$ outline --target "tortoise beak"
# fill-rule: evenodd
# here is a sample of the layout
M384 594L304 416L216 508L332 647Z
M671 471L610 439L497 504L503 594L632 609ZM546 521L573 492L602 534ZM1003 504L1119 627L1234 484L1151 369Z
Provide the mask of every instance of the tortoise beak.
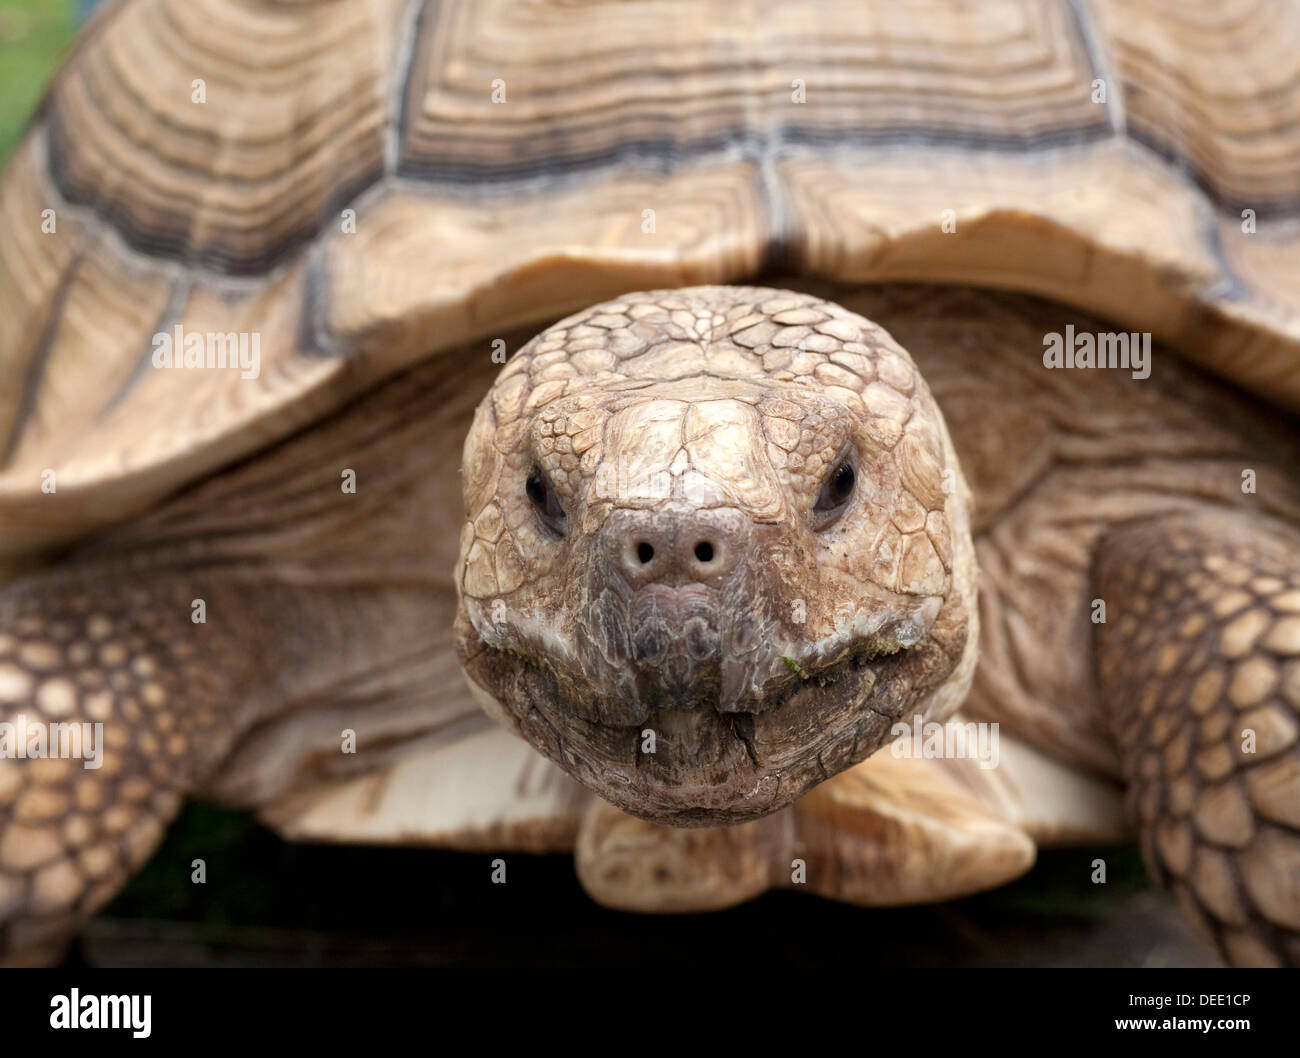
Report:
M636 673L635 685L638 701L647 708L682 709L705 707L717 697L720 681L720 657L722 638L719 632L719 593L697 585L683 588L669 588L656 585L635 593L627 609L627 637L628 659Z

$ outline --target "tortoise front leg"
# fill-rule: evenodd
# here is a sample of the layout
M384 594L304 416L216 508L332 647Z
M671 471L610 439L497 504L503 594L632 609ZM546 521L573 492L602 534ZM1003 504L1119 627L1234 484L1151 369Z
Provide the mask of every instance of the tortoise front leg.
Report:
M703 911L733 906L772 888L806 889L821 896L865 906L892 906L948 900L1005 884L1027 871L1035 860L1034 826L1014 787L1007 787L996 769L983 771L975 761L894 757L888 748L822 783L792 805L772 815L735 826L715 828L674 828L637 819L600 800L591 805L581 827L576 850L577 870L583 886L594 899L607 906L642 912Z
M239 637L224 633L220 624L197 624L191 621L191 601L198 594L211 606L220 596L177 578L152 582L127 568L108 576L82 570L84 577L40 573L0 589L0 915L0 961L21 963L54 959L78 925L108 900L150 856L188 791L204 780L229 749L240 728L241 708L231 697L252 660Z
M1300 536L1292 529L1239 514L1207 512L1145 522L1114 530L1101 540L1094 564L1096 591L1107 604L1107 621L1097 627L1096 658L1100 694L1122 749L1131 807L1138 821L1144 857L1156 881L1170 888L1186 917L1236 965L1300 964L1300 642Z

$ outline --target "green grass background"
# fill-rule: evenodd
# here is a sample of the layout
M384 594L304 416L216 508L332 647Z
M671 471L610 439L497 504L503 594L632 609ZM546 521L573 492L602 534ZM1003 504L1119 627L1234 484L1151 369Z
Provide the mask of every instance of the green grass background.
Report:
M0 0L0 160L7 158L17 143L61 59L70 47L75 34L76 22L74 6L71 0Z

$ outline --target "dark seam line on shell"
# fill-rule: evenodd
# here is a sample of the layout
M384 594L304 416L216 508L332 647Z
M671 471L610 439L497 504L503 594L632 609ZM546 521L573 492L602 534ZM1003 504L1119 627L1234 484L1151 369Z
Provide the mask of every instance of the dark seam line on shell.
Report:
M802 263L797 233L791 222L789 204L782 192L779 163L784 141L784 126L777 123L771 136L755 136L756 145L747 146L744 151L745 156L753 155L756 165L754 184L763 221L761 257L758 272L799 270Z
M208 273L215 279L260 279L268 277L281 266L298 258L305 247L319 239L323 225L321 217L310 218L298 224L271 249L251 255L241 255L218 243L195 247L186 236L169 238L157 229L142 230L134 226L125 213L112 207L102 208L103 195L82 195L79 189L64 185L51 173L60 194L70 206L87 211L96 220L114 232L128 249L152 262L173 263L194 271ZM322 204L322 215L334 214L378 182L380 172L377 168L373 173L366 173L357 186L342 186L336 194Z
M226 172L218 175L201 163L187 163L175 157L164 158L167 169L211 183L218 183L253 191L261 190L283 179L287 171L280 171L271 176L244 176L237 172ZM175 123L159 120L156 124L163 125L168 133L203 141L203 146L210 151L231 145L231 139L217 134L199 134ZM115 140L119 139L137 148L143 146L130 137L128 129L117 124L112 118L104 117L104 123L109 125ZM354 125L336 131L327 138L330 148L352 133ZM364 171L373 184L383 172L382 158ZM330 151L323 143L310 153L314 156L324 154L337 158L346 157L336 150ZM356 142L348 140L348 146L353 148L375 138L375 132L354 137ZM59 107L51 105L49 113L51 122L59 112ZM279 136L280 142L293 141L298 137ZM171 195L173 201L178 201L178 196Z
M409 0L410 9L403 18L407 31L402 42L394 75L397 93L396 113L389 116L388 121L394 125L391 144L386 143L385 174L392 175L397 171L407 139L410 121L412 82L421 66L418 60L425 54L426 33L431 37L433 33L426 28L431 24L436 26L441 20L441 0Z
M172 289L167 302L157 321L153 334L167 333L178 319L193 287L193 278L182 276L172 280ZM96 416L96 421L101 422L115 410L146 374L152 365L153 345L151 340L128 376ZM174 357L180 350L173 350Z
M759 130L753 137L756 142L742 151L747 156L753 155L756 161L755 184L762 221L762 245L758 271L798 269L802 259L797 250L796 234L792 227L790 204L783 193L779 170L779 162L785 137L785 126L782 121L770 122L766 131L758 128L763 109L758 95L750 94L745 99L747 127ZM751 53L748 57L751 66L758 66L758 61Z
M1086 146L1117 139L1131 141L1147 148L1205 196L1219 213L1233 214L1248 206L1256 211L1257 219L1280 220L1300 216L1300 198L1263 198L1247 203L1218 189L1202 171L1172 149L1130 128L1120 137L1110 127L1094 124L1022 137L985 134L948 129L905 128L845 131L782 126L771 135L782 147L771 155L770 162L814 155L818 148L848 152L866 149L901 150L912 146L1025 155L1066 147ZM547 191L576 183L593 169L637 165L667 176L689 162L725 161L726 150L740 147L740 157L757 165L767 160L764 149L755 145L765 140L747 129L728 131L678 147L677 142L664 138L623 143L608 149L557 160L542 158L505 166L450 162L423 164L408 159L399 166L397 175L414 182L445 188L449 193L469 186L477 197L515 194L547 178L553 178L544 186Z
M1257 220L1287 220L1300 217L1300 198L1271 199L1264 197L1250 201L1231 196L1213 186L1202 170L1171 146L1141 129L1130 125L1125 134L1127 140L1151 152L1165 165L1174 169L1186 181L1192 184L1210 201L1219 213L1239 216L1241 210L1247 208L1255 210Z
M699 147L718 140L737 146L760 140L799 140L799 134L833 145L846 137L867 138L884 134L919 133L942 141L949 136L970 137L977 145L987 142L1034 146L1040 140L1092 131L1110 138L1109 122L1101 113L1066 124L1034 102L1006 110L997 128L982 128L975 123L985 115L977 109L961 108L955 120L949 117L918 123L898 122L894 115L895 107L881 107L880 100L862 101L854 120L846 119L836 111L772 98L727 97L701 107L699 98L687 98L676 104L650 105L637 101L609 105L561 120L532 117L486 123L465 118L445 121L418 143L425 149L417 157L431 155L433 147L448 145L452 156L469 155L472 163L481 152L465 147L497 149L525 159L547 159L564 154L581 156L579 145L584 138L605 134L587 153L623 144L666 143L677 146L676 154L686 156L699 153ZM686 122L703 130L692 135L678 134ZM754 121L756 111L770 120ZM796 118L795 107L805 114Z
M326 243L322 240L316 240L306 250L306 262L302 283L302 304L300 308L297 329L297 350L301 356L317 359L338 359L348 355L330 333L325 319L323 291L326 282L323 263Z
M272 267L299 251L323 244L328 235L341 234L341 225L336 225L345 209L353 208L369 194L385 186L386 178L382 164L361 176L355 185L340 185L322 199L318 217L313 221L309 220L300 225L303 235L297 251L289 245L283 254L278 251L272 255Z
M1111 110L1111 102L1101 105L1112 132L1121 137L1126 132L1120 80L1113 72L1113 64L1103 45L1102 37L1083 0L1065 0L1066 6L1073 15L1078 35L1088 60L1094 80L1100 79L1114 102L1115 110Z
M398 175L424 182L475 187L485 185L504 192L517 191L518 186L542 177L569 176L576 178L592 170L634 162L668 176L688 162L726 161L727 152L739 150L741 159L756 163L764 158L763 142L774 139L783 149L772 154L773 159L797 156L800 150L815 155L817 149L841 150L922 146L954 147L1020 154L1058 147L1092 144L1114 138L1109 127L1100 122L1026 135L1001 135L948 128L885 127L871 129L821 128L782 123L766 136L749 127L728 126L717 132L685 142L662 135L621 142L582 153L542 152L512 164L406 159L398 168ZM517 136L501 142L517 142Z
M127 263L142 271L152 269L162 273L187 272L201 280L210 292L239 297L263 291L268 280L278 279L277 272L288 271L278 263L263 273L244 276L213 270L201 264L182 264L179 258L171 257L156 252L156 247L144 250L130 243L116 225L107 222L90 206L67 199L52 177L52 169L48 167L41 175L50 177L48 192L49 205L59 213L71 214L88 232L100 224L105 228L100 242ZM48 127L34 128L32 135L42 138L49 150Z
M1202 241L1218 269L1219 276L1212 288L1203 292L1204 296L1222 302L1238 302L1251 300L1253 292L1244 284L1226 254L1218 221L1219 215L1213 208L1196 210L1200 216L1200 232ZM1275 300L1270 296L1267 300Z
M46 124L47 174L56 191L71 206L86 210L117 234L129 248L151 259L181 263L184 267L210 270L219 276L263 276L300 251L302 246L318 238L329 214L354 201L380 182L384 174L382 161L341 182L322 202L320 216L299 221L268 252L242 256L212 242L196 250L188 229L166 231L153 226L141 230L132 221L131 211L106 195L101 184L89 190L72 180L64 145L66 138L58 107L50 106ZM212 184L212 175L198 166L183 166L173 160L168 165ZM219 183L264 185L267 180L246 181L229 174L221 177ZM192 220L192 213L182 199L179 216ZM129 139L125 131L114 128L123 139Z
M1086 146L1118 139L1149 148L1166 166L1173 166L1184 181L1192 184L1219 212L1230 215L1249 205L1260 220L1283 220L1300 216L1300 199L1262 199L1247 203L1216 189L1202 173L1171 150L1132 132L1118 138L1105 126L1081 126L1069 131L1028 138L982 136L945 130L887 130L858 134L786 129L781 142L793 149L782 151L781 157L793 160L816 156L817 148L844 152L847 160L852 160L852 152L871 148L895 152L915 147L1026 156L1055 149ZM477 199L520 193L546 177L560 177L544 184L547 191L570 186L593 169L635 165L666 176L681 166L678 156L667 157L661 149L669 140L622 145L605 152L555 161L526 162L512 167L444 164L438 167L407 165L399 168L398 176L452 192L471 186ZM715 139L695 144L693 162L726 161L725 148L746 142ZM744 150L743 160L758 160L753 147Z
M35 407L52 351L54 336L62 319L63 310L75 276L79 274L87 252L84 237L74 252L73 260L61 275L50 309L45 318L45 324L28 366L23 383L23 391L19 400L12 428L0 462L0 469L9 464L18 448L29 419Z

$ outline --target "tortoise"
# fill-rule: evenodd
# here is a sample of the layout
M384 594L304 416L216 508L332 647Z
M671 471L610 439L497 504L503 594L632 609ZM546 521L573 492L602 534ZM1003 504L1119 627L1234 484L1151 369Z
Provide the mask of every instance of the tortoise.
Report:
M785 885L868 906L940 901L1017 878L1042 846L1138 840L1150 869L1195 927L1234 964L1300 963L1300 222L1300 17L1289 5L1038 0L913 5L599 4L121 0L98 13L54 82L2 178L0 262L0 547L0 749L0 949L11 962L45 960L147 860L186 796L251 808L289 838L575 853L580 881L599 902L642 911L709 910Z

